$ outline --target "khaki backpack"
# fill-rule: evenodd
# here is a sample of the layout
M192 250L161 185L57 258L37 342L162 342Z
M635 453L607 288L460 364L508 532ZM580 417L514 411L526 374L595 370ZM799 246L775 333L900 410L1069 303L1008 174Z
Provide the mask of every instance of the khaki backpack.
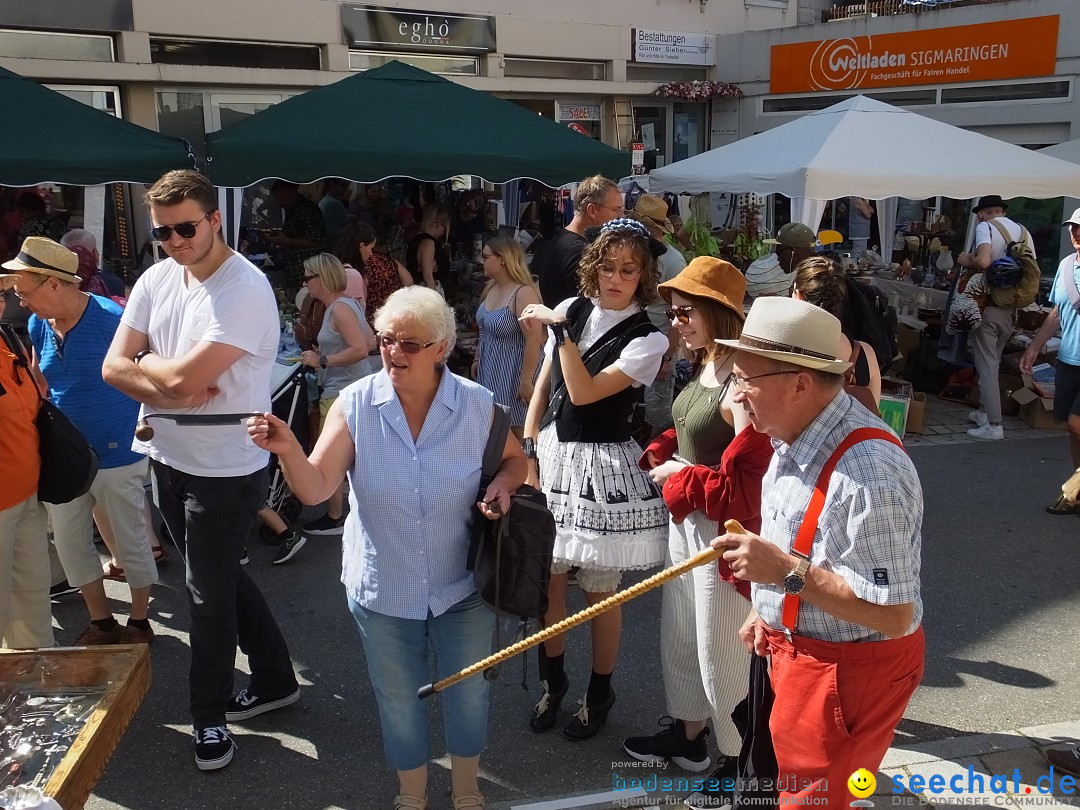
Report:
M997 229L1006 244L1004 256L1014 259L1021 266L1022 272L1015 286L1007 287L989 285L989 293L993 304L999 307L1020 309L1028 306L1035 301L1041 279L1041 271L1034 254L1028 243L1029 237L1025 228L1020 225L1021 233L1018 241L1013 241L1004 225L995 219L988 222Z

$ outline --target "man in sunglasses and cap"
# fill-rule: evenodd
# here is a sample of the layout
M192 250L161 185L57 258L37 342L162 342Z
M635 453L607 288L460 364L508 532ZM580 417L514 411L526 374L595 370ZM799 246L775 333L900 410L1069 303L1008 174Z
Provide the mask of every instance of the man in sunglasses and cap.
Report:
M297 702L299 691L286 644L260 590L239 566L245 541L268 490L268 453L249 442L242 418L231 424L180 424L166 419L155 420L152 440L134 442L133 449L150 457L155 499L171 535L185 558L191 621L190 706L193 718L196 766L202 771L228 766L236 749L225 722L238 721ZM192 417L269 411L272 370L278 345L279 323L274 293L262 273L223 241L215 187L197 171L178 170L165 173L146 194L155 236L169 257L147 269L135 284L102 370L105 380L144 405L141 413L174 413ZM232 694L237 640L250 661L252 675L248 688Z
M844 392L843 374L851 364L835 357L842 326L834 316L806 302L779 296L756 299L739 339L718 341L736 350L733 367L734 402L745 409L754 428L772 438L774 455L762 482L761 534L728 533L713 541L738 579L752 582L753 608L739 635L756 656L772 656L768 677L775 695L769 725L779 771L781 803L844 806L850 801L846 780L859 767L875 772L892 740L894 729L922 675L924 651L920 589L922 490L913 464L883 423ZM862 428L878 429L877 435L866 439L852 433ZM760 658L751 671L764 678Z

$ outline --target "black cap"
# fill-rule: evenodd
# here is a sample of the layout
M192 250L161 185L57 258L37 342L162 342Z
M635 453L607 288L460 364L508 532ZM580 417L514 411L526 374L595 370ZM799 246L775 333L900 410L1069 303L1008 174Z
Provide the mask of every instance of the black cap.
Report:
M989 195L981 197L977 203L972 209L972 213L976 213L985 208L992 208L997 207L1007 211L1007 205L999 195Z

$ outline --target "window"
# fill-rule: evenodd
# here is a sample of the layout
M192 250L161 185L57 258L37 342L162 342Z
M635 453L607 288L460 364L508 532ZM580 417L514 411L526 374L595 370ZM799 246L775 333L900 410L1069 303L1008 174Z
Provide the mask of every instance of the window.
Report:
M81 61L112 62L116 60L111 36L50 32L0 30L0 57Z
M1009 102L1021 100L1052 99L1066 99L1070 97L1071 83L1067 80L1045 82L1021 83L1014 84L972 87L942 88L941 104L958 103Z
M122 118L118 87L114 86L52 85L44 85L51 89L89 106L108 113L118 118Z
M762 113L784 113L807 112L820 110L849 99L851 95L831 95L814 94L814 95L785 97L781 98L764 98L762 104ZM878 101L902 107L932 105L937 103L937 89L930 88L908 91L868 91L863 94Z
M578 80L604 80L606 76L606 67L604 62L580 62L506 57L504 61L504 76L518 78L566 79Z
M217 40L199 40L150 38L151 60L155 63L170 64L277 69L321 70L320 47L312 46Z
M703 67L675 67L627 63L627 81L667 82L703 80L709 79L709 68Z
M479 76L479 59L474 57L445 55L441 56L415 55L410 54L349 51L349 70L354 71L363 71L378 67L394 60L437 74Z

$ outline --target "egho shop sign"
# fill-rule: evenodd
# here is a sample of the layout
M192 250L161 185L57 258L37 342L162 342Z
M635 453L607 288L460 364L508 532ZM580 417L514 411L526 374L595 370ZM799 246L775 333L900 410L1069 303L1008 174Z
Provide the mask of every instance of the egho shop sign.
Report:
M495 50L495 17L342 4L341 17L346 44L352 48L372 48L415 51L421 49L448 52L487 52Z
M772 94L832 90L839 90L1007 79L1054 75L1059 19L1054 15L998 22L771 46L770 90Z

